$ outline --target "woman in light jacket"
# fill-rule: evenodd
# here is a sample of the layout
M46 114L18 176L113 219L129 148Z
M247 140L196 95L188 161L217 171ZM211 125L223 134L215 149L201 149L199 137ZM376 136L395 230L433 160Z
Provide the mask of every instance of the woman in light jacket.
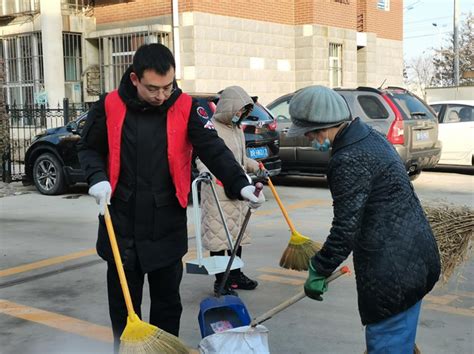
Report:
M233 153L236 159L247 173L257 173L259 169L258 162L246 156L245 138L240 123L252 110L254 103L251 97L240 86L230 86L223 90L216 107L216 111L211 120L219 136ZM226 234L210 186L206 184L201 185L202 232L203 244L210 252L211 256L224 255L226 250L231 255ZM212 176L212 181L215 187L219 201L224 213L229 231L235 243L248 208L247 202L239 200L232 200L227 197L219 180ZM231 270L229 277L223 291L223 295L237 295L234 289L240 289L251 290L257 288L257 281L250 279L239 269ZM197 158L196 163L200 173L209 172L208 168ZM214 285L214 292L216 293L223 277L224 273L218 273ZM249 244L249 236L246 231L241 244ZM240 246L237 252L237 256L241 257L242 247Z

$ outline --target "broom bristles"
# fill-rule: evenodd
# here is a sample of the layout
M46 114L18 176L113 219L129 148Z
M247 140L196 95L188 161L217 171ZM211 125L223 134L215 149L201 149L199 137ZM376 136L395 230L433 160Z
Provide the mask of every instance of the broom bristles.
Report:
M157 327L140 320L137 315L134 315L132 319L128 318L127 321L127 325L121 337L120 350L121 354L151 353L170 354L189 354L189 349L181 341L179 338Z
M296 244L291 242L291 238L287 247L284 251L280 260L279 266L287 269L291 269L299 271L303 271L308 270L309 261L313 255L321 249L322 245L308 238L303 242L299 242Z

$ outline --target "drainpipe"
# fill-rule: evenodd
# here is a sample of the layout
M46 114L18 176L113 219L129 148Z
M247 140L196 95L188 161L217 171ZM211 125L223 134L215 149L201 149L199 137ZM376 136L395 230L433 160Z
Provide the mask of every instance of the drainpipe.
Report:
M176 66L175 73L176 80L181 80L181 63L180 56L179 23L179 11L178 0L172 0L172 25L173 43L173 47L175 62Z

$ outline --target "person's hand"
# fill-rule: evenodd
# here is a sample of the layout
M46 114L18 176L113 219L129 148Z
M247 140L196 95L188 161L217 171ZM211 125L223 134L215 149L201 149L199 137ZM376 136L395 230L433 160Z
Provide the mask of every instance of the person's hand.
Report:
M320 296L325 292L326 292L328 288L325 276L318 275L313 265L311 259L309 262L309 272L308 277L304 285L304 290L306 295L310 298L318 301L322 301L324 299Z
M99 214L104 216L105 212L105 208L106 204L110 206L110 201L112 190L110 183L107 181L102 181L97 183L90 187L88 193L95 198L96 202L99 206Z
M210 172L202 172L199 174L199 178L211 180L212 178L212 174L211 176Z
M245 200L249 201L249 206L253 209L255 209L259 207L265 202L265 198L263 193L261 190L257 198L254 193L255 191L255 186L251 185L249 185L241 189L240 193L241 195Z

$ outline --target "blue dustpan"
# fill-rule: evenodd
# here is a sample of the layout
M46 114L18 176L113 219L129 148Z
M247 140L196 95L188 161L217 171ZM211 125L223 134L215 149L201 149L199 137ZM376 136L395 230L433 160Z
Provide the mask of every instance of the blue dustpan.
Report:
M231 295L227 295L219 297L210 297L203 300L200 304L200 311L198 317L202 338L229 329L249 325L251 321L251 319L246 307L239 297Z

